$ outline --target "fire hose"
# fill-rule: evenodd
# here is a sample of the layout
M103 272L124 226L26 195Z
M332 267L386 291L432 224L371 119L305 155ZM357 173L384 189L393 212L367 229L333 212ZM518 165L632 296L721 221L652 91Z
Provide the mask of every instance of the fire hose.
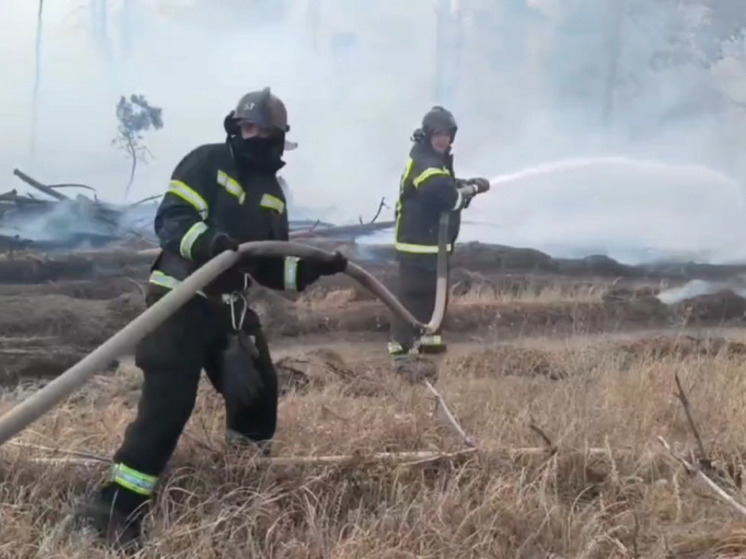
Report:
M112 361L135 346L145 335L155 329L206 285L243 257L280 256L293 256L306 259L327 260L332 258L333 254L318 248L289 241L258 241L241 244L238 251L226 251L207 262L122 329L81 360L34 394L16 405L0 417L0 446L6 442L56 406L61 401L80 387L92 376L103 369ZM395 315L424 333L432 333L440 327L445 313L448 285L448 263L447 252L449 221L449 212L443 212L439 222L437 268L436 300L432 319L426 324L419 322L385 286L371 274L353 262L349 262L344 273L353 279L383 302ZM458 188L461 195L472 196L484 192L471 184Z

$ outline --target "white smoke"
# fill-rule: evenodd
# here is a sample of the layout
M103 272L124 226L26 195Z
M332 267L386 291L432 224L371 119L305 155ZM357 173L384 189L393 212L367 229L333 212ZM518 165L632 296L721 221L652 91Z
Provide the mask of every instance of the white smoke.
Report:
M666 305L674 305L682 301L703 295L707 295L716 293L727 290L732 291L742 297L746 297L746 284L743 279L734 279L724 282L715 282L703 280L692 280L681 286L663 291L657 295L657 298Z

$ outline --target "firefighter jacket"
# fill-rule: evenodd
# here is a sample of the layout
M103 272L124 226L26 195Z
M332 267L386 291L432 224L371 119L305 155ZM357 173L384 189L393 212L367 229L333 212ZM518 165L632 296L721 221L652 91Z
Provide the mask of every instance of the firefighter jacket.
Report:
M289 226L284 194L275 174L238 169L228 143L202 145L190 152L182 159L173 172L168 189L156 213L155 228L162 250L152 267L150 283L168 289L173 288L198 268L206 260L197 257L210 252L208 248L216 235L224 234L240 242L271 240L288 240ZM245 274L234 274L235 285L220 284L220 294L243 290L246 286L245 273L267 288L300 292L303 286L298 285L298 259L293 257L252 258L245 264L237 264ZM205 292L212 294L210 289L207 285Z
M449 243L447 247L449 254L453 252L453 246L459 234L461 219L460 215L464 200L457 188L458 184L453 172L452 155L440 155L429 147L426 139L414 143L401 179L399 198L396 209L396 229L395 248L399 261L434 267L437 260L439 219L443 212L450 212L449 221Z

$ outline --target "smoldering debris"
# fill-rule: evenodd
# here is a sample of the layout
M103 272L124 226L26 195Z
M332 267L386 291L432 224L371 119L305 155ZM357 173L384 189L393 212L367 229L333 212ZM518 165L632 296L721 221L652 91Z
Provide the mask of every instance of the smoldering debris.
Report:
M121 246L134 249L156 247L158 242L153 229L154 218L161 195L152 196L131 204L113 204L98 199L95 187L79 183L45 184L16 168L13 174L44 196L37 196L31 193L21 194L15 189L0 193L0 250L9 252L30 250L46 252L91 250ZM294 236L349 242L362 235L366 235L393 226L392 221L378 221L381 206L371 221L365 222L360 218L359 223L341 226L312 219L290 220L290 230ZM72 187L80 191L73 198L62 191Z
M153 197L128 205L113 204L98 199L95 188L87 185L75 183L49 185L42 183L16 168L14 175L45 196L38 197L30 193L22 194L15 189L0 194L0 249L7 251L30 250L41 251L95 249L118 243L132 242L143 246L156 246L156 241L152 232L152 216L156 207ZM79 193L72 197L61 191L68 188L73 188L93 192L92 197Z

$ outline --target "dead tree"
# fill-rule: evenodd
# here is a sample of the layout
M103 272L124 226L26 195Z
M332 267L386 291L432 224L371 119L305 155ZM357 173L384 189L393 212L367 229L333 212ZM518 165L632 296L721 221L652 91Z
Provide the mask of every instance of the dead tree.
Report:
M146 162L148 157L152 155L142 143L144 133L152 128L157 131L163 127L162 108L151 106L143 95L132 94L128 99L123 95L116 106L116 114L118 122L118 135L111 143L127 153L131 161L130 175L124 194L128 194L133 182L138 162Z

